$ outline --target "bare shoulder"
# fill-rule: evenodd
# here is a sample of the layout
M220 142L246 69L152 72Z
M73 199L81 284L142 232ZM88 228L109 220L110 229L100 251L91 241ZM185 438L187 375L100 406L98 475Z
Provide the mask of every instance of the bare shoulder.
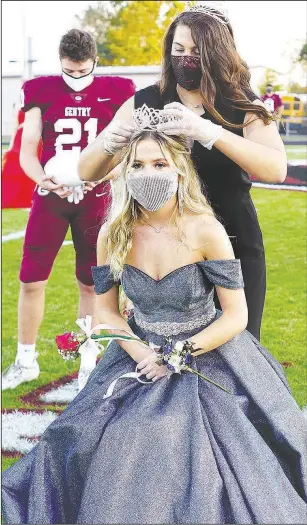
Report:
M227 233L224 227L214 215L206 214L202 214L200 215L195 215L188 220L189 224L188 229L192 243L195 249L198 249L201 253L204 259L229 259L234 258L232 246Z
M213 213L206 213L198 214L191 212L186 214L185 220L188 230L192 229L197 234L201 234L201 232L211 231L213 229L223 229L222 224L218 220Z

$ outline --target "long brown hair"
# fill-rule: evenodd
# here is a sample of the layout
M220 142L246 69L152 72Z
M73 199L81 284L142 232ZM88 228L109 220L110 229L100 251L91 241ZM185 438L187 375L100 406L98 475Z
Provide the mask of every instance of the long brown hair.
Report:
M234 110L251 111L267 125L276 118L262 106L253 104L248 97L252 94L250 83L251 76L247 64L240 56L235 45L232 27L219 11L215 12L226 23L224 24L204 13L186 11L178 15L169 27L164 38L162 69L161 79L159 83L160 92L164 99L170 100L175 93L177 83L171 63L171 52L175 30L179 25L190 27L192 38L199 51L202 71L202 77L199 90L202 95L205 108L218 123L230 128L243 128L248 124L235 124L225 119L218 110L216 103L218 99L222 105Z

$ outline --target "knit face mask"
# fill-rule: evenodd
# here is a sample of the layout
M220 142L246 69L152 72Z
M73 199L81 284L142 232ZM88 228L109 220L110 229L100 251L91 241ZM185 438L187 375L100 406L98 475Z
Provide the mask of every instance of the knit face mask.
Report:
M161 208L176 194L178 187L178 173L172 171L168 172L165 172L158 174L156 172L144 174L140 172L136 174L130 173L127 174L127 188L130 194L142 207L148 211L156 211Z

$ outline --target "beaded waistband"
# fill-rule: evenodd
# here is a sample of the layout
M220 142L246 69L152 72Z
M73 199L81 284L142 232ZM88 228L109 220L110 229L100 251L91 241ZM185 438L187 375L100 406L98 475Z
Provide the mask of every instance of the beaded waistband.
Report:
M145 317L139 312L135 311L134 316L135 323L141 328L147 331L154 333L158 335L168 336L172 336L177 335L181 333L187 333L207 324L212 321L216 314L214 306L211 310L194 319L184 322L151 322L147 321Z

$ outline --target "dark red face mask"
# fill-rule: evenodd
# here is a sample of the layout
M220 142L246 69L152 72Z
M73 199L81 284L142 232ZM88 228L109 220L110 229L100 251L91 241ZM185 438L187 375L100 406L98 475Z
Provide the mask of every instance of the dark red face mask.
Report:
M200 60L200 56L187 56L189 55L179 56L171 55L171 61L174 73L177 81L180 86L187 90L195 90L199 88L202 75Z

